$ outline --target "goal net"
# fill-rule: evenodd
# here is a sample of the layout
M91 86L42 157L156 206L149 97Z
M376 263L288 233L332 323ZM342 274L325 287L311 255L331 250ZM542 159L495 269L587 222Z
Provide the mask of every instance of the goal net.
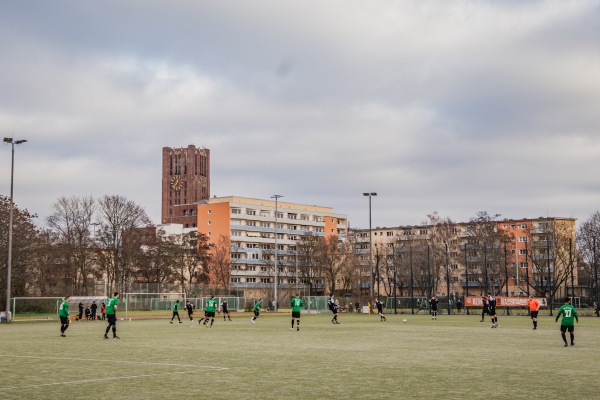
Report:
M304 309L309 311L308 312L324 313L329 312L328 301L330 296L307 296L303 298L305 305Z
M215 296L215 300L217 300L218 307L217 311L222 311L222 307L221 307L223 300L227 300L228 311L243 311L243 305L241 308L243 298L231 296L218 296L220 297ZM204 297L196 299L189 299L197 310L202 310L206 308L207 302L210 297Z
M12 320L39 319L58 319L58 310L63 298L59 297L16 297L12 299L13 305L13 316ZM86 318L85 309L90 308L95 303L97 307L97 314L100 314L100 307L101 303L106 301L106 297L102 296L71 296L69 302L69 312L70 316L79 318L81 312L81 319Z
M184 312L184 308L186 301L186 297L185 293L173 293L126 293L124 301L124 318L127 319L132 312L139 312L144 311L148 312L153 311L171 311L176 300L179 300L179 308L181 312Z

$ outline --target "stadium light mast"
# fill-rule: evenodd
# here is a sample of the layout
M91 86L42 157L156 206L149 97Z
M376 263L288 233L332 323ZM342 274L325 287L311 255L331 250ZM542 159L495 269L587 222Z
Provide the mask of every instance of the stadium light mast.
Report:
M278 212L278 199L284 196L280 195L274 195L270 197L275 199L275 240L274 244L275 248L274 273L274 303L273 307L275 312L277 312L278 306L278 263L277 234Z
M372 302L374 298L373 291L373 271L372 248L372 215L371 200L373 196L377 196L377 192L370 192L362 194L369 197L369 258L370 272L369 291L370 297L369 302Z
M13 217L13 188L14 166L14 151L15 145L19 145L28 141L23 139L19 140L15 140L12 138L5 137L3 141L7 144L11 144L11 168L10 191L9 221L8 244L7 274L7 279L6 310L5 317L8 324L12 318L9 318L10 312L11 283L12 255Z
M446 266L446 276L447 296L447 306L448 314L449 316L451 312L450 295L450 289L449 268L449 261L448 244L449 243L445 242L445 246Z

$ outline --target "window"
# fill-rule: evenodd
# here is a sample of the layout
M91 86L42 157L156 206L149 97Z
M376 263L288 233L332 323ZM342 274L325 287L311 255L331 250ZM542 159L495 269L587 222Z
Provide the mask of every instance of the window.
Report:
M276 218L284 218L284 214L279 212L277 213L276 214Z
M525 249L520 249L519 252L520 255L527 255L527 250Z
M232 219L231 221L231 225L241 225L241 221L236 219Z
M263 217L270 217L270 212L268 211L260 211L260 216Z
M270 223L266 222L260 222L260 227L267 228L271 227L270 226Z
M270 283L270 278L262 278L260 279L261 283Z
M297 218L297 214L288 213L288 218L294 220L298 219Z
M526 262L520 262L519 264L520 268L526 268L528 267L528 263Z
M307 221L309 220L309 216L307 215L302 214L300 217L301 220Z
M528 241L527 238L528 240L527 236L520 236L519 238L519 242L526 242Z
M280 233L277 233L277 239L284 239L284 234Z
M208 211L208 214L211 214L212 212L212 211L210 208ZM192 215L195 215L195 213L196 212L192 211Z
M256 267L254 266L247 266L246 269L248 271L256 271Z
M246 282L249 283L254 283L256 282L256 278L246 278Z
M323 221L322 217L318 216L315 216L314 219L315 222L323 222Z
M256 214L256 210L251 209L247 209L246 211L247 215L251 215L255 216Z
M392 237L393 236L393 232L387 232L386 235L388 237Z
M231 256L232 259L240 259L242 258L240 253L232 253Z
M231 211L232 214L241 214L241 209L233 208ZM210 214L210 209L209 212Z
M240 282L240 278L238 277L232 277L231 280L232 283L238 283Z
M207 222L208 225L211 225L211 221L209 219Z
M394 246L394 244L392 243L387 243L387 247L389 248L393 248Z
M231 236L241 236L241 232L239 231L231 231Z
M519 229L525 229L527 228L527 224L520 224L519 227Z
M427 229L420 229L419 233L422 235L426 235L427 233Z
M241 269L240 265L232 265L231 270L234 271L240 271Z
M246 226L256 226L256 221L246 221Z
M262 266L261 268L260 266L260 271L262 272L266 272L268 271L268 267L266 267Z

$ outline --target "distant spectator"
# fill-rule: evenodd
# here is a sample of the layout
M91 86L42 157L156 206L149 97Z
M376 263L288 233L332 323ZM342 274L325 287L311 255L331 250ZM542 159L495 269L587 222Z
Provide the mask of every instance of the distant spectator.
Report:
M84 310L84 305L81 301L78 306L78 320L81 320L83 316Z
M89 306L88 305L85 309L85 316L86 320L90 320L91 318L91 311Z
M463 307L463 305L461 300L460 297L457 301L456 305L457 309L457 312L460 313Z
M102 314L101 318L102 320L106 320L106 306L104 302L101 305L101 314Z
M95 301L94 301L91 306L90 308L91 312L91 318L92 320L96 320L97 309L98 307Z
M355 306L356 312L360 312L360 305L358 299L355 302Z

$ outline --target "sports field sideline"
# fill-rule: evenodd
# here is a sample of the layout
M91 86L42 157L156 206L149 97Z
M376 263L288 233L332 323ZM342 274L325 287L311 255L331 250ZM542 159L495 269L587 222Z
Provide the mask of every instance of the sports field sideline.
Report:
M600 398L600 319L592 317L581 318L575 329L575 347L563 347L558 325L552 317L541 317L538 330L533 332L530 318L523 316L499 317L499 329L490 329L489 320L481 324L479 315L441 316L434 322L426 315L388 315L388 322L380 322L377 315L341 314L339 326L331 324L331 315L302 315L300 331L290 331L290 314L262 315L254 325L250 321L250 314L236 316L231 323L217 317L213 328L202 328L196 323L169 324L168 319L117 321L119 339L102 340L105 322L85 321L72 323L65 338L59 337L59 322L20 322L0 325L0 399L293 399L595 399Z

